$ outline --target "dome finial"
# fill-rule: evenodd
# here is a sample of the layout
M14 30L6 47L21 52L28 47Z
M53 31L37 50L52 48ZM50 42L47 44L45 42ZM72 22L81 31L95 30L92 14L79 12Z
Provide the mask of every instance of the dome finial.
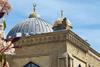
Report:
M36 9L36 4L34 2L33 7L34 13Z
M41 16L36 12L36 5L37 4L33 3L33 11L29 16L29 18L36 18Z
M62 19L64 15L64 11L62 10L61 10L61 17Z

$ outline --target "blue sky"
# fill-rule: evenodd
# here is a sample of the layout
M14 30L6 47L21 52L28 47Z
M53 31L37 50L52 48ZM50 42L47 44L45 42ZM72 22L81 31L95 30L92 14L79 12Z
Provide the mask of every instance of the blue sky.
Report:
M100 6L99 8L100 4L100 0L9 0L10 4L12 5L12 9L8 16L6 17L7 23L7 27L5 33L7 34L12 27L17 24L26 19L32 11L33 7L34 6L32 6L34 2L38 5L37 6L36 10L41 16L41 17L47 21L49 22L47 23L53 24L55 20L59 17L60 17L60 10L64 10L64 16L66 16L69 20L70 18L70 20L72 24L74 29L73 30L73 31L84 39L91 44L91 46L99 52L100 52Z

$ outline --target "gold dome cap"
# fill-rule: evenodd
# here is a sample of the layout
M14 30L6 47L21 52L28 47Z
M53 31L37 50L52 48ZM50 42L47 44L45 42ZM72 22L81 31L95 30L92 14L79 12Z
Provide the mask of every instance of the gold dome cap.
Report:
M33 18L40 17L40 16L36 11L36 4L33 4L33 11L29 16L29 18Z

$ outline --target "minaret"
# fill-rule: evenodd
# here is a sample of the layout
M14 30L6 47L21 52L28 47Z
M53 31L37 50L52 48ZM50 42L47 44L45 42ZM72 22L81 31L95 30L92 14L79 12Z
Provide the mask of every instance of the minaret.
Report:
M68 18L64 17L63 9L62 11L61 9L61 14L60 18L58 18L55 22L53 26L53 30L55 31L66 30L71 30L72 29L72 25Z

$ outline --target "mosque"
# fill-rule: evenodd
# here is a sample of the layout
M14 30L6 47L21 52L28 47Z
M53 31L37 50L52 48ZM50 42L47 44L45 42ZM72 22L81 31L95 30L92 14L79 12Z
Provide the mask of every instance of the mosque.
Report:
M72 30L73 27L71 23L68 18L63 16L63 11L61 11L61 17L58 18L54 23L54 25L51 25L43 19L39 15L36 11L34 5L34 10L29 16L26 20L14 26L9 32L7 36L7 41L9 41L11 40L14 44L16 48L15 49L15 55L9 55L7 56L7 60L9 63L10 67L100 67L100 54L92 48L91 47L89 43L88 43L83 39L75 33Z

